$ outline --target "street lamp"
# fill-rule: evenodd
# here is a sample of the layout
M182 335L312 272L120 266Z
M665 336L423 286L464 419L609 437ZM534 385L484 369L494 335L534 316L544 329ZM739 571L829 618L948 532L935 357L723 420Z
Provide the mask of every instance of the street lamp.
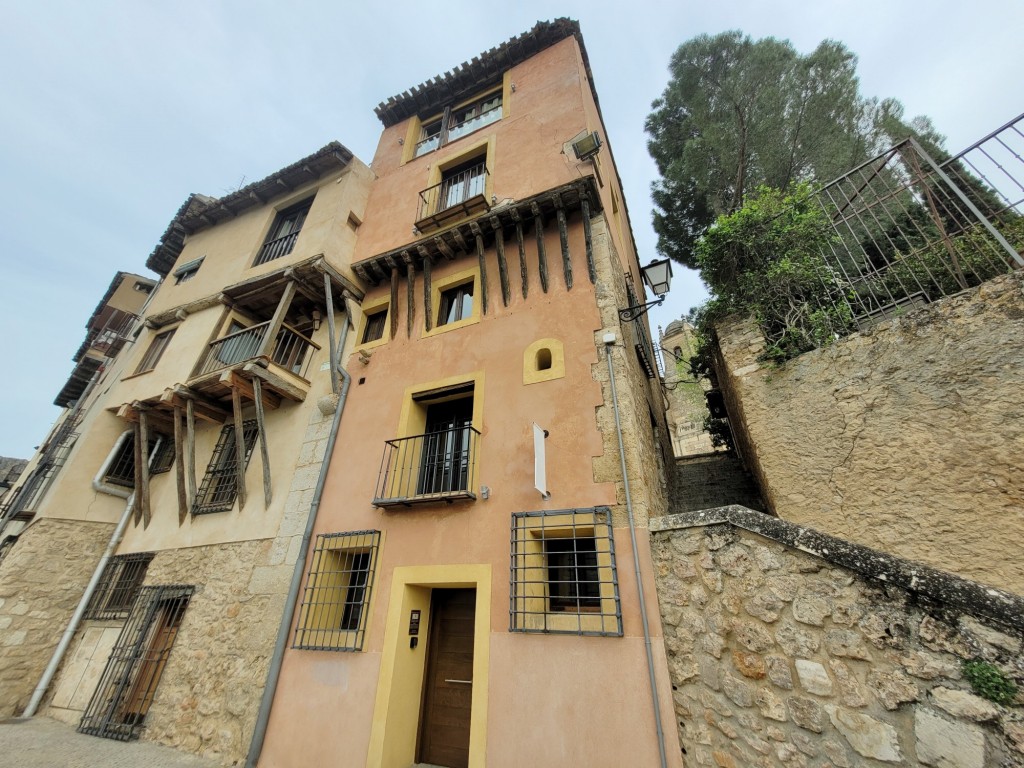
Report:
M672 277L672 270L669 258L662 260L654 260L649 264L641 269L643 279L648 288L660 298L649 302L632 306L619 310L619 316L624 321L634 320L646 313L653 307L662 304L665 299L665 295L669 290Z

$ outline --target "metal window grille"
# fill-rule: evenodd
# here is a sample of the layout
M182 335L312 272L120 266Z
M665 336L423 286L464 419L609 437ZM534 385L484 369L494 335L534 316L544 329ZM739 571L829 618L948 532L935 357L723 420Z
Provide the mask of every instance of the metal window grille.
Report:
M237 469L236 462L235 429L233 423L224 426L197 493L192 513L201 514L231 510L233 505L237 492ZM258 434L258 426L256 420L249 420L243 423L243 435L245 454L244 462L246 466L252 454Z
M318 535L306 583L299 620L295 633L293 647L302 649L352 651L362 650L365 637L368 608L372 592L381 532L374 530Z
M184 614L195 588L189 585L143 586L114 645L104 671L79 724L78 732L124 741L137 737L154 698L156 690L182 622Z
M108 562L86 609L85 619L112 620L127 618L135 599L139 593L149 564L153 558L153 553L137 553L125 555L114 556Z
M515 513L511 521L510 605L510 631L534 633L621 636L623 631L610 510L606 507Z
M283 257L291 253L312 204L312 199L310 199L279 213L271 230L254 263L255 266Z
M135 488L134 441L134 435L130 435L124 442L109 467L105 477L105 482L130 488ZM150 463L149 471L151 475L169 471L174 462L175 454L173 438L157 433L148 438L148 446L147 457Z
M168 345L176 330L173 329L159 334L154 338L135 371L136 374L152 370L157 364Z

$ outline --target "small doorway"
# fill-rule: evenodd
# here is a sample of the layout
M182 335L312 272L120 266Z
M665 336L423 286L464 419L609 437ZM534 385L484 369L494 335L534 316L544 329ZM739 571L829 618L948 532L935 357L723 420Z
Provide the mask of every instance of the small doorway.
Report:
M476 589L434 589L431 596L430 621L423 700L420 724L418 759L420 763L449 768L467 768L469 763L470 726L472 697Z

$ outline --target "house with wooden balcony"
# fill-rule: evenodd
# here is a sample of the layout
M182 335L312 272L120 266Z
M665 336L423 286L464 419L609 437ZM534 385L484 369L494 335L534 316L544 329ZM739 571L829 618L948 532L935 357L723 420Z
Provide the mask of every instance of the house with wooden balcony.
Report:
M22 627L16 614L8 617L24 642L0 649L0 671L19 670L20 683L3 687L0 704L8 714L21 713L69 621L73 638L34 709L70 723L85 733L112 739L192 739L199 749L239 759L239 745L249 738L274 636L263 628L278 618L299 548L302 518L308 511L342 387L341 359L356 343L351 327L366 288L350 267L357 233L364 219L372 172L340 143L334 143L222 198L192 194L176 213L146 262L159 281L121 272L89 322L87 339L76 357L76 369L57 399L75 416L60 423L46 445L62 445L63 469L41 486L25 486L35 516L0 562L0 583L29 573L52 572L52 580L28 579L18 590L51 619ZM198 690L221 723L216 733L179 722L180 690ZM231 638L211 630L212 622L226 619L232 619ZM246 704L239 710L238 697L248 689ZM121 294L140 299L129 307ZM184 641L191 653L175 650Z
M445 766L681 765L673 729L659 739L656 717L674 722L655 597L638 592L652 578L645 520L666 504L657 467L672 458L646 316L639 260L579 25L564 19L542 24L378 105L383 130L372 165L375 175L350 269L366 293L355 316L355 346L344 363L355 379L338 431L293 603L279 630L280 673L267 681L262 704L269 713L254 734L248 765L326 765L345 755L347 764L404 768L413 764Z

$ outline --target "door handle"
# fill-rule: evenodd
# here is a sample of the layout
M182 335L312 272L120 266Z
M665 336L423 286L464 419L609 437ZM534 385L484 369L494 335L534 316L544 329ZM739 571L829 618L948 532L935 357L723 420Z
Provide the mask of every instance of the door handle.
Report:
M471 685L473 681L469 680L450 679L446 679L443 681L447 683L464 684Z

